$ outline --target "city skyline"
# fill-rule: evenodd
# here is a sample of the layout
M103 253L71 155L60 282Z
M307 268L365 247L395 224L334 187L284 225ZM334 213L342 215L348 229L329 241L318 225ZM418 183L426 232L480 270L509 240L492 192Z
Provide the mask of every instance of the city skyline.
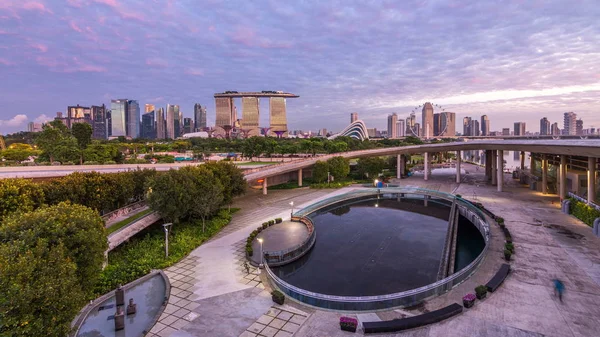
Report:
M590 127L600 127L600 115L594 102L600 91L600 77L597 73L600 36L595 20L598 6L594 1L581 1L575 6L565 6L565 1L526 4L481 2L472 5L417 2L369 4L348 1L338 8L316 1L301 4L232 2L201 7L159 0L153 7L123 0L16 1L8 0L0 4L0 36L6 48L0 57L1 89L0 134L27 129L27 123L51 119L68 106L110 106L110 100L125 97L137 100L140 106L179 104L184 117L193 117L195 102L207 107L208 125L215 125L212 93L230 90L280 90L297 93L302 98L288 101L287 112L289 129L342 130L347 124L347 114L356 111L370 128L386 129L386 115L394 113L405 118L414 106L429 101L440 103L460 121L463 117L487 115L492 121L491 132L511 128L515 120L538 126L541 117L548 117L552 122L561 121L563 112L574 111ZM239 12L259 19L254 22L241 21ZM268 102L260 101L259 111L268 111ZM165 17L159 23L151 17ZM172 26L170 18L181 23Z

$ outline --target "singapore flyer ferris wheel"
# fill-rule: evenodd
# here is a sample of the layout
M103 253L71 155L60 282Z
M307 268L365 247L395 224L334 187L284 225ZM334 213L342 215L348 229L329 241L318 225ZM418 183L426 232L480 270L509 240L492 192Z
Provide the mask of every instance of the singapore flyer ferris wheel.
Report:
M447 134L449 124L451 123L449 113L440 105L428 102L414 108L407 119L406 124L407 134L417 137L424 138L428 138L436 136L443 136ZM422 118L418 119L419 114Z

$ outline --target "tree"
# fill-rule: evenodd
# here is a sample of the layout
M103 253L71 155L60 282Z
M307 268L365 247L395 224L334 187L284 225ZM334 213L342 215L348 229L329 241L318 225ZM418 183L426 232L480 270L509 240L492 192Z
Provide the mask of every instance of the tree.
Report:
M73 144L74 143L67 140L72 137L68 129L60 120L54 120L44 125L41 132L39 134L36 139L36 143L40 150L49 158L50 162L54 162L55 157L58 155L64 156L66 152L70 151Z
M315 182L320 183L326 181L328 176L329 169L329 165L327 162L321 161L317 161L314 166L313 169L312 173L312 177Z
M367 177L371 178L375 178L381 173L385 166L385 162L382 158L378 157L365 157L367 158L362 158L358 160L357 169L360 174Z
M337 181L341 180L347 177L350 172L349 160L341 156L337 156L332 158L327 161L329 168L330 173L334 176Z
M0 219L1 219L9 214L17 211L24 212L29 212L39 207L44 203L45 197L42 187L38 184L26 179L0 179Z
M62 242L52 243L52 238L38 238L28 244L23 241L11 241L0 244L0 336L34 337L41 336L66 336L70 331L70 324L86 299L77 275L77 265L68 257L69 251Z
M2 151L1 155L7 160L22 161L27 160L29 157L37 154L37 151L34 150L32 146L28 144L18 143L12 143L7 149Z
M0 226L0 242L20 241L29 247L34 247L39 239L46 240L51 247L57 247L64 246L66 257L75 263L77 280L85 294L91 294L94 285L101 271L104 258L104 253L108 246L103 220L99 216L97 212L84 206L66 203L61 203L55 206L43 207L28 213L16 213L6 217Z
M169 171L153 177L148 180L148 188L149 192L147 197L147 201L151 209L157 211L163 219L174 224L178 223L185 217L189 216L192 201L190 193L188 193L188 187L194 184L193 179L187 174L180 174L175 170L169 170Z
M233 200L234 197L242 195L246 192L247 184L242 171L230 162L221 161L214 163L208 163L202 166L210 170L213 174L221 183L223 187L223 204L229 205Z
M181 168L178 172L181 174L188 174L193 182L192 184L188 185L188 191L191 201L189 209L189 216L202 219L202 230L205 231L205 220L214 214L218 211L223 201L223 186L218 178L209 169L202 166L190 167Z
M83 164L83 152L88 146L91 142L91 139L93 131L91 126L87 123L74 123L72 127L71 133L75 138L80 151L80 164Z

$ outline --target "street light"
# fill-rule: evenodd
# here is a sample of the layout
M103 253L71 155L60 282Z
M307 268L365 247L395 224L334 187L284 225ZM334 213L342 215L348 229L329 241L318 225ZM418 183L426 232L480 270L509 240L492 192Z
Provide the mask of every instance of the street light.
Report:
M379 181L377 180L379 179L375 179L374 182L375 187L377 187Z
M263 268L263 251L262 253L263 247L263 238L258 238L257 240L260 244L260 255L259 268Z
M162 225L165 233L165 257L168 258L168 237L169 227L172 226L172 223L167 223Z
M289 203L291 207L291 217L293 217L294 207L294 203L293 201Z

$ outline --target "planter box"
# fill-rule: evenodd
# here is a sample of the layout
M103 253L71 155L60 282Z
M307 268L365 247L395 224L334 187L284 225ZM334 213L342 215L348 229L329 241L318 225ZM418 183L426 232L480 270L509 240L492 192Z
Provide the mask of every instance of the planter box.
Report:
M277 297L272 295L272 301L280 305L283 305L285 300L285 297Z
M476 294L477 299L481 300L486 298L487 294L488 293L486 293L482 295Z
M474 305L475 301L476 300L467 301L469 300L463 300L463 306L466 308L470 308Z
M346 331L352 332L356 332L357 327L355 326L344 325L340 325L341 330Z

